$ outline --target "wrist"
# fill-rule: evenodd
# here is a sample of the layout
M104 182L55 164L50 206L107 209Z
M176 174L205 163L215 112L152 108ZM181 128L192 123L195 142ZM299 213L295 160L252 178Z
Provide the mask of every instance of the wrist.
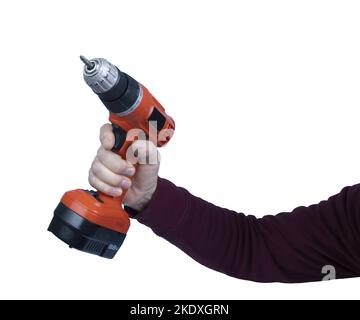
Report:
M127 206L136 211L139 212L143 210L144 210L151 200L156 190L157 186L157 179L154 184L146 191L139 201L135 202L136 203L128 204Z

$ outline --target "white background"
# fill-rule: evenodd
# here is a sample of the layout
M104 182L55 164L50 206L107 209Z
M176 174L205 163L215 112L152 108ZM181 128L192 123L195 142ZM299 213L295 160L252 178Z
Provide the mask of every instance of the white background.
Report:
M1 63L0 76L1 132L0 298L116 298L120 299L167 298L230 298L234 299L267 298L359 298L360 279L289 285L252 283L231 278L201 266L147 228L134 221L122 248L114 260L106 260L70 249L46 230L53 211L64 191L80 187L88 188L87 173L98 146L98 129L107 119L107 111L83 81L79 55L105 57L147 86L176 121L177 129L173 140L162 152L161 175L216 204L257 216L291 210L296 206L316 203L340 191L343 186L359 183L360 87L360 3L356 1L235 1L166 0L88 1L15 1L0 3Z

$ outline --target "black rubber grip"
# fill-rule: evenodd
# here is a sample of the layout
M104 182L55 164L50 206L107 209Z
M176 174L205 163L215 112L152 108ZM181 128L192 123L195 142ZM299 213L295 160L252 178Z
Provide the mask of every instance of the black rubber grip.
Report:
M119 151L126 141L127 133L125 130L118 126L114 124L112 124L113 131L115 138L115 142L112 151L117 152Z

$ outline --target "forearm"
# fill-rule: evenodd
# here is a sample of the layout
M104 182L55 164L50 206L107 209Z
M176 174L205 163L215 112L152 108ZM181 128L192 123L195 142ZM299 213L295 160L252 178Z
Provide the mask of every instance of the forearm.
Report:
M360 185L345 188L338 194L316 205L296 208L290 213L282 213L275 216L267 216L260 219L218 207L190 194L187 190L177 187L169 181L159 178L156 191L148 206L136 216L138 221L150 227L155 233L171 242L203 265L213 269L241 279L269 282L273 281L292 282L317 281L323 277L321 270L324 265L331 265L335 267L338 278L360 275L360 241L359 237L360 219Z

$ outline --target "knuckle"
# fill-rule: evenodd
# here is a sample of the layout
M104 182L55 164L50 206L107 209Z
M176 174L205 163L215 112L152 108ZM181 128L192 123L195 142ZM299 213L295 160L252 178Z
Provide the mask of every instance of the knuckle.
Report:
M100 147L97 152L97 156L96 154L97 158L101 158L103 155L103 149L104 148Z
M114 188L108 185L104 185L104 189L103 192L108 194L111 195L115 195L117 192L118 191Z
M115 165L114 163L114 173L116 174L120 174L122 170L122 168L121 163L117 162L116 163Z
M100 135L104 132L106 132L110 130L111 125L108 123L106 123L102 125L100 129Z
M88 177L88 181L90 184L91 185L94 187L95 187L94 182L94 176L92 172L90 170Z
M91 168L92 173L96 175L99 174L100 168L100 164L98 160L95 160L92 165L92 170Z
M113 189L111 187L105 184L102 185L102 190L103 192L108 194L111 193L111 189Z
M107 131L103 132L102 132L100 136L100 140L102 143L103 144L111 140L111 133Z
M123 172L125 165L124 167L124 162L120 157L115 160L117 161L114 161L114 171L115 171L114 173L118 174L122 173L122 170Z
M115 185L120 186L122 182L124 179L124 177L117 175L114 179L114 183Z
M99 162L105 163L110 159L111 155L109 155L110 152L106 150L102 147L101 146L98 150L97 155L96 157Z
M105 132L101 132L99 138L101 143L103 144L103 143L105 139L105 135L106 137Z

